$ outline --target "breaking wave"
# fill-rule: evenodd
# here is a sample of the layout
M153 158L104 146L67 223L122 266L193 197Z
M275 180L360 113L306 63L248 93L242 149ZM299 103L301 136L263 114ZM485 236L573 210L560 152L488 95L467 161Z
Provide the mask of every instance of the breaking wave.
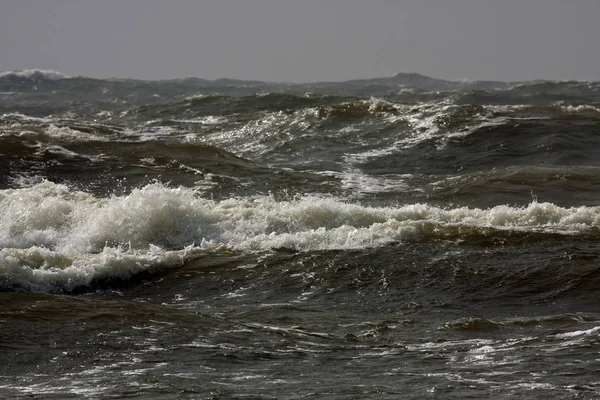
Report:
M0 79L18 79L41 80L52 80L52 81L70 78L70 77L57 71L52 70L32 69L27 69L25 70L0 72Z
M588 232L600 226L600 207L560 207L550 203L532 203L524 207L499 206L487 209L467 208L441 208L423 204L413 204L397 207L371 207L349 203L330 197L305 197L282 201L266 196L218 201L203 198L199 192L184 187L173 188L156 183L134 190L128 195L100 198L47 181L27 188L3 190L0 195L0 281L4 287L25 286L42 290L69 289L88 284L96 279L125 278L140 272L179 266L186 261L215 251L260 252L283 248L302 251L369 248L397 242L439 238L459 240L475 235L493 235L503 231L530 232L573 235Z

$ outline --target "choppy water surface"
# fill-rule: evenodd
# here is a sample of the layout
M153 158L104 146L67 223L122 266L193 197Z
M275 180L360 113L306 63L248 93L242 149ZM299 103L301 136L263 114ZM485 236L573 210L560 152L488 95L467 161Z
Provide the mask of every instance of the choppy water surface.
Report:
M597 398L600 394L599 240L600 236L600 84L596 82L447 82L415 74L340 83L292 84L192 79L156 82L70 78L52 71L0 73L0 358L0 396L8 398L459 398Z

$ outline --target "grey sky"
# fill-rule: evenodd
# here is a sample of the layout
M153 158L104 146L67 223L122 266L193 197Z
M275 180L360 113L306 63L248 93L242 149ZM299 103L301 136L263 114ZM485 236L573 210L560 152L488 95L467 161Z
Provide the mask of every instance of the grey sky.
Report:
M389 76L399 72L417 72L439 78L505 80L552 79L600 80L600 0L380 0L206 0L0 0L0 71L31 68L52 69L71 75L152 79L194 76L211 79L220 77L280 81L344 80L354 78Z

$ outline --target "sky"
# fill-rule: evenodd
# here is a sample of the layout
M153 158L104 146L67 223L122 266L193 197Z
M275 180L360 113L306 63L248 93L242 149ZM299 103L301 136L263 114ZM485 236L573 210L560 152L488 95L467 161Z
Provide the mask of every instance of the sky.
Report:
M339 81L350 79L389 76L402 72L415 72L442 79L462 79L518 81L534 79L570 80L600 80L600 0L247 0L0 0L0 71L40 68L55 70L71 76L86 76L104 78L167 79L193 76L208 79L226 78L288 82Z

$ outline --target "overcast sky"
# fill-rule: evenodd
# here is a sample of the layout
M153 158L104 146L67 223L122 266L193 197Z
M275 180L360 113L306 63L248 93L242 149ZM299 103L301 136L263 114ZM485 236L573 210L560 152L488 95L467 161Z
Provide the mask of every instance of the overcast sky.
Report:
M193 76L210 79L224 77L231 78L297 82L389 76L399 72L415 72L446 79L526 80L533 79L600 80L600 0L254 0L0 0L0 71L35 68L56 70L69 75L150 79L175 78Z

